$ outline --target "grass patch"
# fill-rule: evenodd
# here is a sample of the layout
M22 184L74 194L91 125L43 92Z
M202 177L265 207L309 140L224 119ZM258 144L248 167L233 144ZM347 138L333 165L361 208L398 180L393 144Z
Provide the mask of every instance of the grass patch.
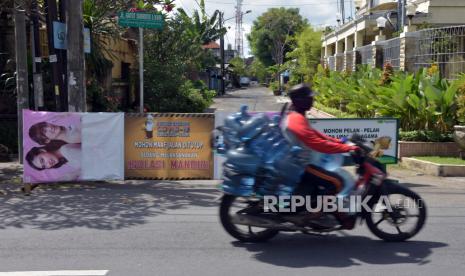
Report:
M378 158L377 158L380 163L385 164L395 164L396 162L396 158L391 156L382 156Z
M465 160L463 160L459 158L449 157L429 156L422 156L418 157L413 157L413 158L421 160L439 164L450 165L465 165Z
M338 118L356 118L357 116L352 114L346 113L335 108L327 107L318 102L315 102L314 105L315 108L332 115Z

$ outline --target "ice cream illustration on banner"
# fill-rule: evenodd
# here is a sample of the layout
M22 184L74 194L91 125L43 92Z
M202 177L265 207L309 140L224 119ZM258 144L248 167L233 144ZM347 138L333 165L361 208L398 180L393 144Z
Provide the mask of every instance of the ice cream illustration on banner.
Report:
M384 150L386 150L390 148L390 146L392 138L388 136L382 136L371 142L373 145L373 150L370 154L370 156L374 158L378 158L384 155Z
M150 139L153 138L153 129L154 123L153 116L149 114L147 117L145 124L146 138L146 139Z

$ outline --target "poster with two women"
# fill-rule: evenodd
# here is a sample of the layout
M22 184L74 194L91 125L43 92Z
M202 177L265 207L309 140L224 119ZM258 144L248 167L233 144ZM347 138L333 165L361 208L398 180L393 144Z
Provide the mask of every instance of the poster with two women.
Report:
M35 183L92 180L124 180L124 113L73 113L37 112L23 109L23 145L24 183Z

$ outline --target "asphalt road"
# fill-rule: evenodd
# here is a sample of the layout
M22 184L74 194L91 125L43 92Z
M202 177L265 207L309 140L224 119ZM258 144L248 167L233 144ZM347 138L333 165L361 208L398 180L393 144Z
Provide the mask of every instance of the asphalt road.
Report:
M214 100L215 102L211 107L212 111L238 111L243 104L247 105L250 111L280 111L283 105L283 100L279 97L273 96L272 92L266 88L262 87L251 87L247 89L242 89L231 91L227 91L227 94Z
M162 182L127 182L123 184L96 183L86 184L44 185L33 191L33 196L27 197L15 191L16 184L0 182L7 194L0 197L0 275L37 275L29 273L18 274L2 273L16 271L68 271L61 274L49 272L41 275L246 275L462 275L465 268L465 178L449 179L419 176L411 172L394 169L393 174L424 197L429 208L429 217L425 228L412 241L401 243L387 243L377 240L363 224L355 230L336 233L321 237L298 234L281 234L267 244L240 244L225 233L218 221L216 199L220 194L215 187L218 183L214 181ZM251 99L256 102L255 108L274 104L272 99L255 98L250 94ZM217 102L216 107L240 105L240 100L236 98L237 103L222 103L223 99ZM0 178L6 172L2 168ZM92 274L89 270L101 272Z

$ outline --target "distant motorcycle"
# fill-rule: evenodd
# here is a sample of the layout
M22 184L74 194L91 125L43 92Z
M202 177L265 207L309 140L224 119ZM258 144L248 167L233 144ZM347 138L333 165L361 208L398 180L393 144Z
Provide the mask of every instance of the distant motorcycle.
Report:
M299 231L306 234L321 234L341 230L345 219L353 220L352 223L365 221L371 232L382 240L393 242L404 241L413 237L421 230L425 223L427 212L426 204L418 194L388 178L385 167L369 154L374 150L365 144L361 138L354 136L349 140L362 150L351 156L356 166L356 172L358 177L357 190L362 199L370 197L367 205L374 211L370 212L364 209L351 216L342 218L335 213L329 213L313 214L306 211L295 213L265 212L263 204L263 197L255 193L245 196L241 196L225 193L221 199L220 210L220 220L225 230L233 237L244 242L264 242L276 236L280 231L291 232ZM323 195L325 191L318 187L317 183L303 183L307 185L313 185L314 189L311 196ZM261 184L261 177L257 174L254 184L254 190L260 189ZM388 199L387 203L384 199Z

